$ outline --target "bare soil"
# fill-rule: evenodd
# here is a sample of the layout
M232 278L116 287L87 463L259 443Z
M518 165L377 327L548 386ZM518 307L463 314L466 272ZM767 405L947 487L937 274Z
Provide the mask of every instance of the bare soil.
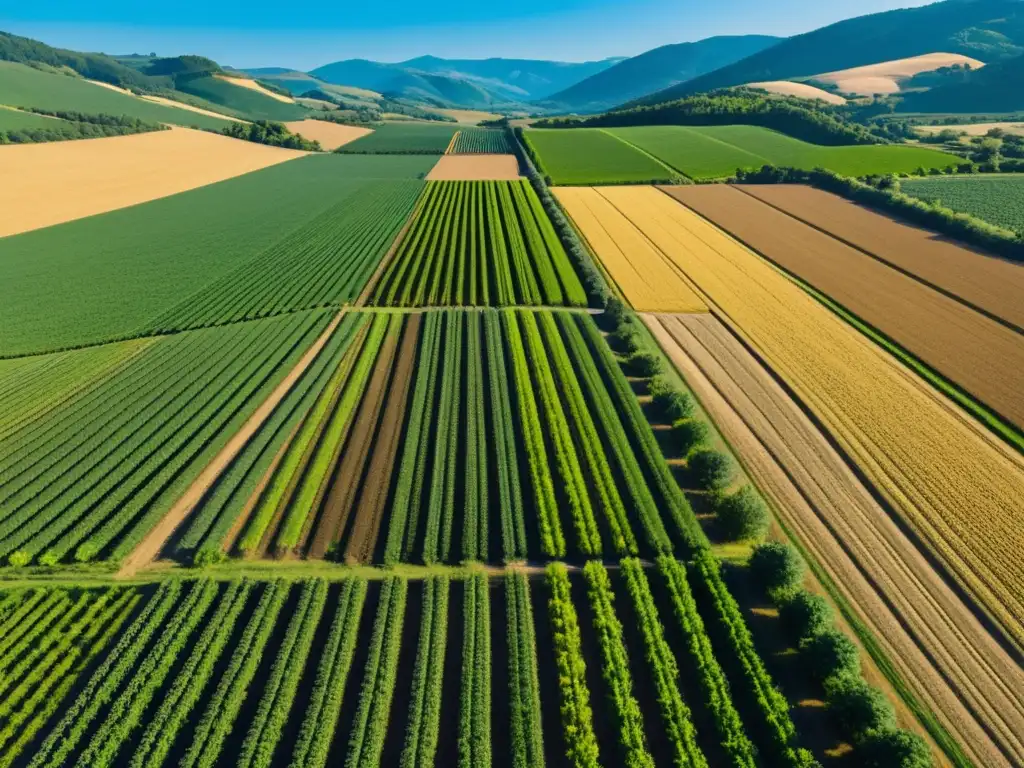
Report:
M442 156L427 176L427 180L517 180L521 177L516 156L509 154L466 154L456 155L448 154Z
M910 224L825 191L802 185L741 185L736 188L901 270L932 286L1000 319L1024 329L1024 267L973 248L923 228Z
M1019 665L1002 649L848 467L803 411L716 318L708 316L660 316L647 316L644 320L662 345L787 526L815 558L860 617L916 695L980 765L1005 766L1024 762L1024 676Z
M327 475L330 480L329 489L323 503L322 511L309 552L309 557L320 558L325 557L329 548L341 539L359 492L360 480L369 457L385 397L398 342L397 335L389 333L384 340L372 373L354 419L335 470ZM352 537L361 541L363 533L354 529Z
M1013 423L1024 428L1024 336L996 322L887 265L738 190L721 184L700 186L665 188L668 193L701 215L709 219L773 263L799 277L902 346L906 350Z
M363 483L355 520L345 552L345 561L350 562L369 563L373 556L382 521L385 513L406 412L406 405L412 379L422 314L413 314L408 317L392 381L387 396L387 402L374 445L372 458Z

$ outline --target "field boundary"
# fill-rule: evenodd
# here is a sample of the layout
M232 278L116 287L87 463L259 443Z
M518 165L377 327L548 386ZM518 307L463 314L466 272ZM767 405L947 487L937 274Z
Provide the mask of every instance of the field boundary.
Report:
M672 174L692 182L694 180L684 173L663 161L654 155L624 139L602 128L597 129L602 133L621 142L652 160ZM590 186L602 186L600 185L587 185Z
M453 150L459 137L462 132L461 130L457 130L453 135L444 153L442 154L446 155L453 154Z
M747 196L772 208L780 213L801 223L849 247L915 281L1007 328L1020 334L1024 334L1024 328L979 306L957 294L933 283L912 271L902 267L871 251L866 249L847 239L809 221L745 190L739 185L730 185ZM849 201L856 205L864 207L879 215L883 213L855 201ZM933 233L958 243L962 242L941 233ZM983 254L985 258L1002 258L995 254Z
M342 309L299 361L200 474L183 494L126 558L117 572L118 578L129 577L155 560L167 542L238 454L258 431L316 358L340 323L347 310Z

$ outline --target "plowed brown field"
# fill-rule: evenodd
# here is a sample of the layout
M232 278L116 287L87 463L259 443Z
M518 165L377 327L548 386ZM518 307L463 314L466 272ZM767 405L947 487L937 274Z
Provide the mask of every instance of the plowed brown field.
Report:
M689 277L718 316L739 333L821 421L850 458L935 555L1019 647L1024 647L1024 531L1019 519L1024 490L1024 461L923 381L781 274L777 269L658 189L614 187L600 193L653 242L678 270Z
M516 180L521 178L517 158L512 154L466 154L462 155L446 154L440 158L427 176L427 180L464 180L469 181L482 180Z
M761 490L768 495L787 527L796 534L856 610L914 691L980 766L1024 764L1024 672L994 640L881 507L800 408L717 319L709 315L651 315L644 320L742 460Z
M387 402L376 438L371 449L373 454L362 487L355 518L345 551L345 561L350 562L370 563L373 555L385 511L406 412L406 405L414 368L422 314L413 314L408 317L392 380L387 395Z
M707 312L707 307L694 292L686 280L632 223L622 217L597 189L578 187L554 188L554 193L568 214L573 219L615 283L628 301L639 311L690 312Z
M1024 267L971 248L930 231L898 220L828 192L802 185L739 185L735 187L896 267L997 317L1024 329Z
M742 192L725 185L665 188L673 197L732 234L754 250L821 291L1013 423L1024 427L1024 335L1021 335L925 285Z
M309 548L309 557L323 558L331 546L337 543L345 529L359 489L359 481L369 456L392 368L398 343L398 332L389 332L382 343L372 374L346 438L339 446L339 459L332 462L332 469L325 480L326 496L322 503L322 511L318 521L314 538ZM320 504L315 504L314 510L320 508Z

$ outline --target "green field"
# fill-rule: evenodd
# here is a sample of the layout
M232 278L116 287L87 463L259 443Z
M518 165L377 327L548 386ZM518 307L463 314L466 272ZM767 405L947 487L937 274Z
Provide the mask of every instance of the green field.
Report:
M101 557L119 560L141 540L294 364L325 327L333 313L324 310L167 336L149 345L119 372L6 435L0 442L0 557L12 563L86 561Z
M453 123L410 122L386 123L376 126L373 133L341 147L337 152L344 154L415 154L438 155L444 154L459 126Z
M298 105L282 102L254 90L233 84L211 76L188 79L180 79L176 85L179 90L201 98L213 104L227 108L250 120L262 120L281 121L300 120L311 115L308 110Z
M55 125L65 125L66 121L61 120L50 117L14 109L8 109L0 107L0 135L7 131L38 130L45 130L50 129ZM4 143L1 138L0 143Z
M513 152L512 144L507 131L502 129L467 127L459 130L458 136L452 149L452 154L473 154L480 153L505 154Z
M430 181L415 218L376 289L372 302L378 306L539 305L586 305L587 297L560 241L529 182Z
M901 190L907 194L931 202L936 202L955 211L969 214L995 225L1017 232L1019 237L1024 231L1024 174L996 174L992 175L972 175L908 180L901 183Z
M644 183L669 182L677 173L633 147L600 129L531 129L523 133L540 165L539 171L550 177L552 183L558 185L583 185L609 183Z
M693 179L710 179L732 176L738 168L753 169L766 165L807 169L822 167L848 177L892 173L911 173L919 169L944 168L956 165L961 159L953 155L924 147L893 145L832 146L815 145L758 126L735 125L706 127L650 126L606 129L654 156Z
M377 180L392 181L421 179L433 164L429 157L356 157L323 155L304 158L163 199L0 240L0 357L41 352L136 335L171 317L191 316L182 302L250 263L258 271L241 278L236 288L218 296L230 300L222 309L209 303L195 307L200 316L219 318L225 312L257 313L269 306L289 308L291 298L317 301L350 297L358 288L357 280L338 290L308 285L293 296L266 283L250 297L244 292L280 270L257 259L296 232L315 225L315 219ZM371 254L380 254L383 241L396 225L400 204L380 197L392 215L369 241ZM344 246L363 269L377 256L358 256L359 238ZM354 219L366 226L372 211ZM411 205L412 195L403 192L406 205ZM316 273L321 279L331 273L322 269Z
M52 111L75 111L87 114L125 115L153 122L160 122L207 129L219 130L229 125L229 121L146 101L140 98L120 93L74 77L43 72L21 64L0 61L0 105L19 107L32 107Z

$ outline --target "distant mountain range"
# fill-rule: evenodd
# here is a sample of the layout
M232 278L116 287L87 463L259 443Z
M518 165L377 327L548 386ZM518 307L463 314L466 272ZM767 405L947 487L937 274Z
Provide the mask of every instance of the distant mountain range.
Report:
M759 35L711 37L697 42L666 45L620 62L540 101L538 105L552 110L581 112L598 112L622 103L694 78L728 65L779 43L783 38Z
M465 106L483 108L504 104L524 104L541 99L617 64L623 59L613 58L595 62L573 63L551 61L510 59L454 60L425 56L394 64L357 59L335 62L312 70L309 74L328 83L369 89L389 96L430 102L438 106Z
M797 35L729 65L635 100L634 105L661 103L691 94L753 82L781 80L935 52L961 53L987 63L1024 54L1024 2L1020 0L947 0L932 5L873 14L842 21L805 34Z

